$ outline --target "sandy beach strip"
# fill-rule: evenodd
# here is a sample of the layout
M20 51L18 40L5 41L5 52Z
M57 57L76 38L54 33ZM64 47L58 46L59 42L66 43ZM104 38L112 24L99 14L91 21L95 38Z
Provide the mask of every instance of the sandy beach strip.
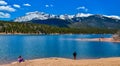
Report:
M115 40L112 38L79 38L81 39L77 39L75 40L84 41L97 41L110 42L120 42L120 41Z
M91 59L77 60L68 59L62 58L43 58L45 59L40 59L30 60L26 60L26 61L22 63L18 63L16 62L6 65L0 65L1 66L120 66L120 58L107 58L95 59Z

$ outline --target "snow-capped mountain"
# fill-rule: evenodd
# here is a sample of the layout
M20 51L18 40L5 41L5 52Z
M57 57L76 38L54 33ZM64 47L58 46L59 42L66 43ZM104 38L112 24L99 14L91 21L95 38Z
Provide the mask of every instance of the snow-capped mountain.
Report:
M88 17L94 14L89 14L79 13L74 16L76 17Z
M120 16L113 15L109 16L107 15L103 15L103 16L114 19L119 19L120 21Z
M50 18L54 18L56 16L47 14L43 13L45 12L40 12L37 11L33 12L26 13L26 15L21 17L19 17L14 20L16 22L22 22L34 20L45 20Z
M28 22L41 24L45 24L59 27L64 27L79 28L86 28L90 27L95 28L103 28L112 29L116 28L116 29L120 28L120 17L118 16L113 15L111 16L105 15L95 14L91 14L87 13L89 14L80 13L73 15L63 14L65 15L59 15L47 14L43 12L40 12L36 11L34 12L30 12L25 14L27 15L20 17L19 17L14 20L14 22Z
M14 20L14 22L25 22L33 20L45 20L53 18L62 19L63 20L75 18L82 17L88 17L93 15L95 14L91 14L87 13L89 14L80 13L73 15L66 15L68 14L60 15L47 14L43 12L34 11L36 12L29 12L24 15L26 16L19 17ZM99 18L106 17L114 19L119 19L120 21L120 17L118 16L113 15L111 16L106 15L102 15L98 17L101 17Z
M67 19L71 19L75 16L74 15L70 15L64 14L66 15L59 15L59 17L57 18L65 20Z
M61 19L65 19L63 20L68 19L70 19L74 17L74 15L65 15L67 14L63 15L59 15L47 14L43 12L40 12L37 11L33 12L29 12L25 14L27 15L20 17L17 18L13 21L16 22L24 22L34 20L44 20L54 18Z

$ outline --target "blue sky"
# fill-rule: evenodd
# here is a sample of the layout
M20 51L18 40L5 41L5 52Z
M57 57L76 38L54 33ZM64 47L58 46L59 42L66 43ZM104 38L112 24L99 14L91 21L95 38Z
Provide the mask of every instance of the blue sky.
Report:
M30 12L38 11L47 13L52 14L57 14L55 15L64 14L71 14L84 13L99 14L112 15L116 15L120 16L120 6L119 8L120 4L119 5L120 1L120 0L0 0L0 20L11 20L17 17L25 15L25 13Z

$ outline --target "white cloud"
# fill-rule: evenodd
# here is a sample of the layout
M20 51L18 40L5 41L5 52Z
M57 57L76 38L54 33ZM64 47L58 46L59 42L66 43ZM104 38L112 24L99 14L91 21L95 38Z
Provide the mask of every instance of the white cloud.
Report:
M81 9L86 9L84 8L86 7L82 6L77 8L78 10Z
M45 7L49 7L49 5L45 5Z
M27 4L22 4L25 6L32 6L30 4L26 3Z
M0 6L0 10L3 11L15 12L17 10L15 9L10 6Z
M0 12L0 18L10 18L10 15L11 14L7 13Z
M17 8L20 8L20 5L14 4L13 6Z
M86 13L88 10L89 9L85 9Z
M48 5L48 4L44 6L48 8L49 7L53 7L53 5L52 4Z
M87 13L88 9L84 6L81 6L76 9L78 10L85 10Z
M53 7L52 3L50 6Z
M7 5L7 2L6 2L2 0L0 0L0 5Z

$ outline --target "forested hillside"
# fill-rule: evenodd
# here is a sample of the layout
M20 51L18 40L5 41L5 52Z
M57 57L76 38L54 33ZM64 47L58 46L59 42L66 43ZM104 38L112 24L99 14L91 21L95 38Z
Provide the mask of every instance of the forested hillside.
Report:
M0 33L7 33L5 34L12 33L13 34L18 33L22 33L33 34L31 33L38 34L56 34L54 33L61 34L70 34L75 33L73 34L86 33L114 33L119 29L102 29L104 28L100 29L101 28L97 29L99 28L80 28L82 29L78 28L80 29L74 28L63 28L52 26L42 24L28 23L24 22L26 23L9 22L5 21L0 21Z

